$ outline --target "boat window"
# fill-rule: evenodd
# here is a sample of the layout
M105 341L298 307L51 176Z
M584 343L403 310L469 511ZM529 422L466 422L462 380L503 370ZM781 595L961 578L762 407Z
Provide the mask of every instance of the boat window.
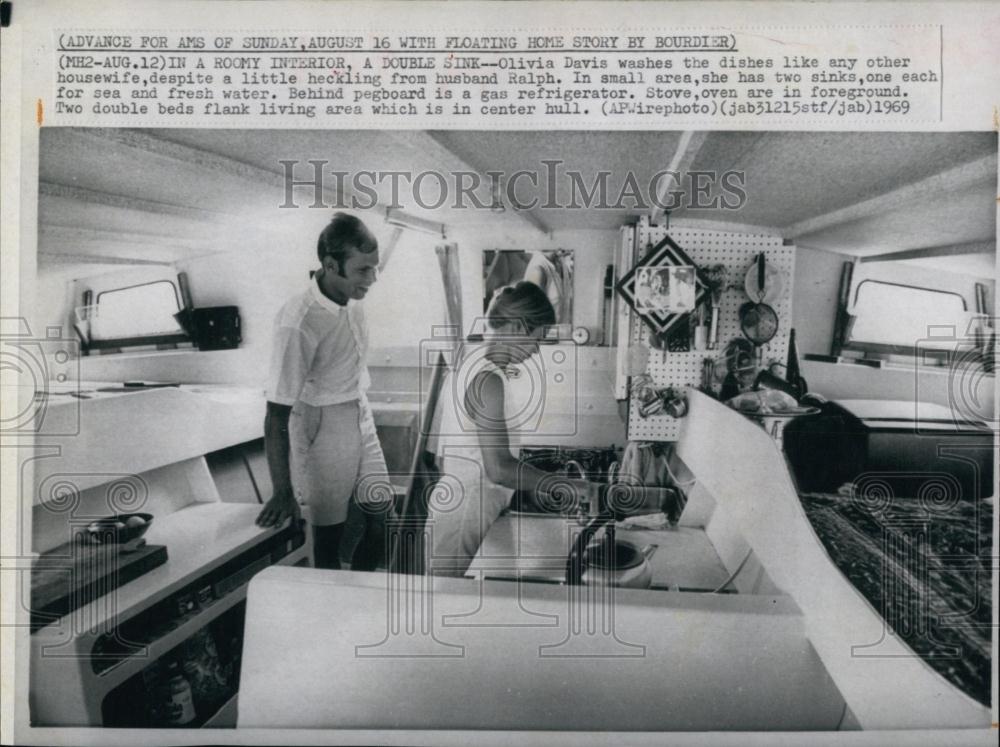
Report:
M114 341L150 342L163 337L186 337L174 315L181 310L179 294L174 283L167 279L104 291L97 295L95 305L87 311L90 343Z
M956 293L867 279L859 283L855 292L848 347L859 349L911 351L919 347L947 349L954 348L957 338L964 338L970 322L965 300ZM952 335L941 333L948 328L955 329Z

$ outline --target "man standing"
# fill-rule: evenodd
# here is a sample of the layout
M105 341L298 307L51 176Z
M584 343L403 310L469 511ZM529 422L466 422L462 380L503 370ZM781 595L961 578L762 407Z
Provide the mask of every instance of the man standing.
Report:
M274 493L257 518L257 525L268 527L299 517L298 497L309 505L314 544L314 565L319 568L340 568L339 551L349 511L364 525L364 533L350 565L354 570L375 570L385 554L384 512L391 506L385 462L366 395L370 381L365 361L368 344L361 301L377 278L379 257L377 240L359 218L338 212L320 235L317 250L321 268L310 281L309 288L286 303L277 315L268 387L265 426L265 447Z

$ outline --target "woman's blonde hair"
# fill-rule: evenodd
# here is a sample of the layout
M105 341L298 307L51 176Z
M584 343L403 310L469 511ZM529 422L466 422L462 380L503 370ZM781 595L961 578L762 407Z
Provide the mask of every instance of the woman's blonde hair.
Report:
M555 311L545 292L532 282L522 280L514 285L501 288L494 295L487 312L487 324L494 330L505 323L513 322L526 333L531 333L537 328L556 323Z

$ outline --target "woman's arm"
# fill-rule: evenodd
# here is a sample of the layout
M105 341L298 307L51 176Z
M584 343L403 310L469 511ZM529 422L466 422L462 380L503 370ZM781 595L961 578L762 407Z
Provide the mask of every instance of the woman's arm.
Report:
M547 279L542 269L537 265L529 265L525 272L524 278L523 279L536 285L543 290L547 290Z
M473 380L465 395L465 409L476 425L478 442L482 453L486 475L491 482L516 490L535 492L540 485L553 474L515 458L511 453L509 436L505 419L503 383L498 373L485 371L479 373ZM598 485L584 480L568 479L563 482L576 488L582 501L592 502L596 500Z

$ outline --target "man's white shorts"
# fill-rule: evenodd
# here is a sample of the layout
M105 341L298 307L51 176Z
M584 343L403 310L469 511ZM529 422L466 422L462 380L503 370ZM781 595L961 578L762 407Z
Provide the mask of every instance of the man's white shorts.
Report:
M308 505L311 524L323 526L346 522L352 494L362 508L374 511L385 510L385 502L392 497L385 460L378 438L370 405L366 398L332 405L314 406L297 401L292 409L289 423L292 481L298 499Z

